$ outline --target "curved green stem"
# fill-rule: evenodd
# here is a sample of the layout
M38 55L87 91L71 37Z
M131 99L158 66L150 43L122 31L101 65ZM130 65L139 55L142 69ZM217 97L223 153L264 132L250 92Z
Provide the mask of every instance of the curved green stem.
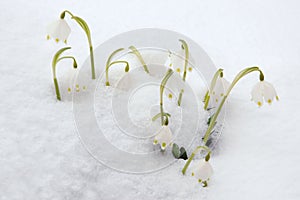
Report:
M187 68L189 60L189 49L187 44L184 40L180 39L178 40L182 43L182 47L185 51L185 55L184 70L182 79L185 83L186 78L187 70ZM177 101L179 107L181 104L183 94L184 90L182 89L180 92L178 102Z
M122 63L126 64L125 68L125 72L128 72L129 70L129 63L126 61L113 61L115 62L111 62L106 68L106 86L109 86L110 85L108 77L108 71L111 66L115 64Z
M260 80L263 80L264 76L261 70L257 67L250 67L248 68L247 68L238 73L233 81L230 85L226 92L216 111L211 119L210 123L206 132L203 140L203 141L205 145L209 138L209 137L214 126L217 118L225 102L231 91L238 81L243 77L252 72L258 71L260 74Z
M217 80L219 76L223 76L223 69L218 69L218 70L214 75L210 85L210 87L205 96L204 103L204 108L206 111L209 103L210 97L210 95L214 88Z
M143 58L140 53L136 48L137 47L131 46L128 48L133 51L131 52L134 54L135 54L143 66L146 73L150 73L149 72L148 68Z
M90 53L91 71L92 75L92 79L94 79L96 78L94 62L94 56L93 47L92 43L90 30L86 22L81 18L72 14L70 11L66 10L62 12L60 16L61 19L64 19L65 15L65 13L68 13L71 17L71 19L73 19L79 24L86 34L88 41Z
M152 121L154 121L160 117L162 116L160 115L162 115L167 118L172 116L168 113L162 113L164 114L159 113L155 115L152 119Z
M189 49L187 44L184 40L180 39L178 40L182 43L182 47L185 51L185 56L184 69L183 76L182 80L184 81L186 80L187 68L189 60Z
M208 152L207 157L206 155L205 159L207 162L210 158L210 156L211 150L206 146L198 146L192 153L185 165L183 169L182 170L183 175L185 174L188 167L196 154L202 149Z
M164 114L163 107L163 94L165 87L166 84L168 80L171 76L173 74L173 70L172 69L168 69L167 73L166 74L161 83L160 88L160 110L161 116L160 114L161 118L161 125L164 125L164 117L165 115L167 119L168 117Z
M64 59L72 59L73 61L73 66L76 70L77 66L77 64L76 59L72 56L68 56L60 57L61 54L65 51L69 49L71 49L71 47L65 47L56 52L56 53L53 58L52 63L52 70L54 83L56 94L58 100L61 100L61 97L58 82L56 75L56 67L57 63Z
M111 62L111 59L119 52L123 50L124 50L124 48L120 48L116 50L111 53L106 62L106 85L109 86L108 75L108 69Z
M60 57L57 61L57 63L62 60L64 59L68 59L68 58L73 60L73 67L76 69L78 65L77 64L75 57L71 56L62 56L64 57Z

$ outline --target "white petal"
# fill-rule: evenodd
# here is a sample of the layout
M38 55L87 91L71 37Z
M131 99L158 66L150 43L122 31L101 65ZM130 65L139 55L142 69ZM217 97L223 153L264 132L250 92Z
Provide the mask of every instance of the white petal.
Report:
M172 134L170 128L167 126L162 126L162 127L159 131L159 133L155 136L154 141L157 143L161 144L161 148L164 149L169 145L171 144L172 140Z
M203 159L195 163L194 168L192 170L192 175L196 178L201 180L204 181L208 180L212 175L213 174L213 170L212 167L209 162L208 162Z
M165 87L165 93L168 97L169 94L172 94L173 97L177 97L177 99L181 90L185 90L186 85L185 83L178 74L173 74L168 80Z
M275 97L276 98L277 96L276 91L272 84L268 82L264 81L263 82L264 86L263 88L264 98L267 103L271 104Z
M263 85L262 81L259 81L258 83L254 85L252 90L251 92L252 100L259 106L261 106L263 103Z
M226 93L227 89L228 89L230 84L225 78L221 77L219 77L216 81L215 87L213 89L210 94L210 107L215 107L219 104L223 97Z
M165 66L168 67L172 67L175 72L179 74L182 74L184 70L185 58L185 52L184 50L180 50L180 51L169 54L165 62ZM187 71L193 67L189 64L192 63L193 63L193 59L190 55L189 58L189 62L187 67Z
M52 23L47 27L47 31L50 36L55 39L57 39L61 41L66 41L71 31L70 27L64 19L60 19L58 20L57 20Z

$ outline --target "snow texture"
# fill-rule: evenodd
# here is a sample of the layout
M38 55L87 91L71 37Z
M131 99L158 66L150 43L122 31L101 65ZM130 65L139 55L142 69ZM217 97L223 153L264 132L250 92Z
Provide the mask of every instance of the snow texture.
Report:
M286 1L242 1L238 0L220 1L191 1L185 2L177 0L127 1L116 0L108 1L75 1L57 0L33 1L14 0L0 2L0 23L1 96L0 105L0 200L47 199L55 200L68 199L146 199L274 199L300 199L299 113L300 61L299 1L294 0ZM212 156L211 163L214 169L214 174L207 188L202 188L194 177L180 175L185 161L180 160L169 167L151 174L136 175L117 172L100 164L83 147L76 133L70 98L66 97L63 102L56 102L51 75L51 61L53 54L64 44L46 40L46 28L48 23L56 19L63 9L68 9L86 19L91 28L94 46L97 46L114 35L130 30L146 27L165 28L183 33L197 42L204 48L217 66L224 68L226 80L231 80L238 71L247 66L258 65L262 67L266 80L273 83L281 101L258 108L250 99L250 90L257 80L257 75L251 75L240 82L234 90L227 105L227 115L224 129L220 140ZM68 41L78 62L82 64L88 55L86 38L75 23L69 23L72 31ZM62 76L72 64L70 60L58 65L58 71Z

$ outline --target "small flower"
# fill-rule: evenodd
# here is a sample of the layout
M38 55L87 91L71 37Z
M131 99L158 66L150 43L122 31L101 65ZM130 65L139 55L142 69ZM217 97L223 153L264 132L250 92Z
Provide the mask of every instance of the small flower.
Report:
M181 50L181 51L173 53L169 52L169 53L165 62L165 66L168 67L172 68L173 70L179 74L182 74L180 73L184 72L185 54L184 50ZM187 71L191 72L193 67L188 64L187 69ZM189 60L189 62L193 61L191 57Z
M166 90L165 88L164 94L170 99L175 100L177 99L182 89L184 93L184 91L186 87L186 85L184 81L177 75L174 72L174 76L170 77L170 78L166 85Z
M211 107L215 107L220 101L224 96L226 92L229 87L230 83L224 78L219 76L214 87L210 93L210 99L211 97L210 103Z
M269 104L271 104L274 99L279 100L279 97L278 97L275 89L271 83L264 81L259 81L253 88L251 93L252 99L259 107L263 105L263 99Z
M62 41L66 43L67 41L67 39L71 31L70 27L64 19L61 19L57 20L48 25L47 29L48 35L47 34L47 39L54 38L56 42Z
M162 126L158 133L155 137L153 143L154 145L159 144L161 145L161 149L164 150L165 150L167 146L172 144L172 135L171 131L169 127L164 125L165 126Z
M195 164L193 170L192 168L192 173L191 175L196 178L197 178L199 183L203 183L203 186L207 186L207 180L208 182L213 173L213 171L212 167L210 163L204 159L202 159Z

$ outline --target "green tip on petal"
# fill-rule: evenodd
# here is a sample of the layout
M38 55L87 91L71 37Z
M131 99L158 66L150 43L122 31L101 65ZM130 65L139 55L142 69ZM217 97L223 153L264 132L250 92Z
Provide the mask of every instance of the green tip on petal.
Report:
M154 145L158 144L158 140L154 140L153 143Z

